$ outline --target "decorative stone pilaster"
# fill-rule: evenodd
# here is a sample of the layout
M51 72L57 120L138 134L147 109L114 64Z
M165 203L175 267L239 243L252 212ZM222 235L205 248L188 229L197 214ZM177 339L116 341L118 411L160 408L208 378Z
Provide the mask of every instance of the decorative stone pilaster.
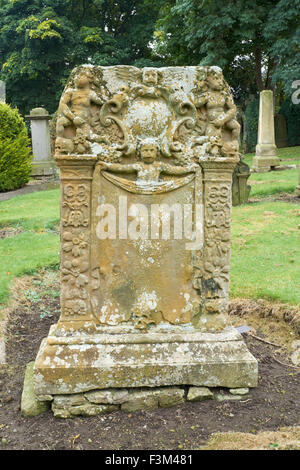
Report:
M90 272L91 226L91 189L93 172L97 158L89 155L83 155L79 157L58 157L56 161L60 170L61 190L61 225L60 229L61 245L60 257L61 261L61 315L58 326L59 329L67 329L79 330L83 324L86 330L94 324L90 309L90 287L91 283Z

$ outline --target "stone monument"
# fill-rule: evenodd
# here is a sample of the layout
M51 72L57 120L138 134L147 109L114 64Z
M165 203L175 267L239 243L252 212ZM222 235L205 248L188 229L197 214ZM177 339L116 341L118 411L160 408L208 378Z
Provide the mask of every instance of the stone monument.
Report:
M255 172L266 172L272 170L281 163L277 154L277 148L275 144L274 115L273 94L272 90L263 90L260 94L259 114L258 133L258 142L256 148L256 154L253 160L252 170Z
M35 108L25 117L31 121L31 135L33 155L32 170L32 176L46 176L53 175L57 172L57 168L51 154L50 139L49 120L52 118L44 108Z
M61 175L61 316L42 343L34 365L34 390L39 400L53 400L53 409L75 406L89 414L98 413L103 403L121 403L135 389L141 387L156 394L168 391L168 387L195 386L240 388L257 386L257 361L248 351L241 335L227 322L230 245L231 193L232 173L239 159L238 146L239 125L236 119L236 110L230 90L219 67L203 67L137 68L130 66L101 67L84 65L74 69L61 98L57 120L56 159ZM113 393L120 397L114 400L106 398Z

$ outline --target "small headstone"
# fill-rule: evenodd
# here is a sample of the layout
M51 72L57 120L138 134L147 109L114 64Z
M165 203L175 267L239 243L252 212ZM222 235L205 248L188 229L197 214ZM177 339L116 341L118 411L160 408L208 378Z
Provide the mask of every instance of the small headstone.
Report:
M30 110L30 114L25 117L31 121L31 134L33 157L32 166L33 164L32 175L35 176L48 176L53 175L58 171L54 160L51 155L50 136L49 121L51 117L45 109L41 107Z
M286 120L285 116L281 114L276 114L274 118L275 132L275 141L277 148L283 148L288 147L288 138Z
M233 173L232 194L232 205L235 206L247 203L251 190L251 186L247 184L249 178L251 173L250 168L246 163L240 160L235 169Z

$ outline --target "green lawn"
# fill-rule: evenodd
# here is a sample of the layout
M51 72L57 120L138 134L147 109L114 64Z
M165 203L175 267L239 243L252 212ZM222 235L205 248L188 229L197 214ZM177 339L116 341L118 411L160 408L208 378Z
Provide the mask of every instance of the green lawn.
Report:
M294 164L299 165L300 163L300 146L295 146L297 147L293 147L279 148L277 149L277 153L280 160L280 164L283 165L289 165ZM255 155L255 153L249 153L244 156L243 159L250 167L251 169L252 165L253 158Z
M280 172L272 172L255 175L256 181L263 181L258 187L268 189L268 194L258 194L262 197L258 202L234 207L232 219L232 244L230 298L263 298L300 305L300 205L283 202L273 202L263 199L263 195L268 195L273 188L281 184L286 192L286 186L277 179L284 174L294 182L293 191L296 186L296 179L291 170ZM0 304L7 300L11 280L16 276L35 272L42 267L57 267L59 263L59 237L56 230L59 222L59 190L57 189L15 197L8 201L0 202L0 230L6 227L16 227L21 232L12 237L0 239Z
M55 231L57 224L59 224L59 190L52 190L15 197L7 201L0 202L0 231L5 227L15 227L21 230L16 236L0 239L0 305L7 300L10 281L16 276L35 272L42 267L53 267L58 266L59 260L59 237Z
M298 169L288 169L290 170L272 171L265 173L251 173L248 182L251 187L250 197L259 198L268 196L282 192L289 193L293 193L298 185ZM300 146L295 147L290 147L277 150L281 165L300 165ZM252 154L246 154L243 159L251 168L252 166L252 161L255 154L251 153Z
M284 302L296 305L300 303L300 206L282 202L262 202L254 204L233 207L232 225L231 264L230 279L230 296L244 298L262 298Z

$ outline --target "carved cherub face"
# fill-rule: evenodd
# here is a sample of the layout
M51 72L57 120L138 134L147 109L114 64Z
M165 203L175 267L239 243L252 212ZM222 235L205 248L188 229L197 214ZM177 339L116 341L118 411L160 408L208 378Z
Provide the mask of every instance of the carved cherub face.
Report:
M143 83L146 85L153 86L157 85L158 79L158 75L156 70L154 69L147 69L143 70Z
M146 143L148 144L142 144L140 148L140 155L143 162L149 164L153 163L156 160L157 156L157 149L156 145L151 143Z
M219 91L223 89L224 84L223 83L223 79L222 74L214 73L210 73L207 77L207 79L206 80L210 88L213 90Z
M76 77L75 82L75 84L77 88L83 88L87 87L90 83L90 77L85 73L81 73Z

